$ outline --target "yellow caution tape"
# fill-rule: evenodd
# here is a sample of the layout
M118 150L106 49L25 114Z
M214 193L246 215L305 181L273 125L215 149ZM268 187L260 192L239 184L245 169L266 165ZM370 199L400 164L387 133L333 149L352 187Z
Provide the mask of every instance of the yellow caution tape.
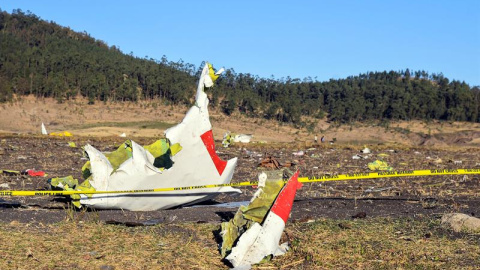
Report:
M357 173L338 175L327 175L311 177L299 177L297 181L304 183L353 180L382 178L401 177L424 176L455 175L480 174L480 169L443 169L441 170L423 170L401 171L387 171L367 173ZM163 188L136 190L126 190L104 191L79 191L75 190L71 191L22 191L8 190L0 191L0 196L65 196L75 194L110 194L133 193L143 193L164 192L190 190L210 188L231 187L253 186L258 185L258 181L247 181L243 182L230 184L217 184L193 186Z
M394 171L387 171L367 173L356 173L340 175L327 175L316 177L306 177L298 178L298 182L308 183L315 182L338 181L348 180L369 179L396 177L423 176L453 175L478 174L480 174L480 169L441 169L439 170L428 170Z

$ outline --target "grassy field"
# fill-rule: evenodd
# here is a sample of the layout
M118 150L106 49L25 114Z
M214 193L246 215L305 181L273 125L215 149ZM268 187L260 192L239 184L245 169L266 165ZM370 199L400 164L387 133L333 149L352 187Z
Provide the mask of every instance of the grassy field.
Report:
M116 225L108 225L99 221L79 222L72 220L50 225L25 225L14 222L8 224L0 223L0 269L228 269L219 254L217 240L219 225L190 223L180 224L168 224L145 227L128 227ZM366 219L344 220L321 219L313 221L291 223L287 224L283 238L290 243L291 250L285 255L275 258L270 262L255 266L254 269L477 269L480 264L480 235L461 233L453 233L441 227L439 220L430 218L410 219L368 218Z

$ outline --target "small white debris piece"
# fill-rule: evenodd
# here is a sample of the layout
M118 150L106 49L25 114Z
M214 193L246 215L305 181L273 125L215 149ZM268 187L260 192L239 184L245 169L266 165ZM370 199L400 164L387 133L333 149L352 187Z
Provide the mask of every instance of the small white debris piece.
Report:
M0 188L3 188L8 189L11 187L7 184L9 183L2 183L1 185L0 183Z
M223 66L222 68L220 68L216 73L215 71L215 75L221 75L225 70Z
M367 193L376 192L381 192L389 190L393 188L394 187L389 187L379 188L371 187L367 189L363 192Z
M361 151L362 153L367 154L371 153L371 150L368 148L366 147L362 150Z
M118 136L124 138L127 137L126 133L123 133Z
M42 121L41 128L42 135L48 135L48 133L45 126L43 122Z
M266 182L267 178L267 174L265 172L261 172L263 173L259 174L258 179L259 180L258 185L260 187L265 187Z
M303 156L305 154L304 151L299 151L297 152L296 152L291 153L295 156Z
M238 134L234 136L233 141L237 143L239 142L244 143L249 143L251 140L253 136L254 135L246 134Z

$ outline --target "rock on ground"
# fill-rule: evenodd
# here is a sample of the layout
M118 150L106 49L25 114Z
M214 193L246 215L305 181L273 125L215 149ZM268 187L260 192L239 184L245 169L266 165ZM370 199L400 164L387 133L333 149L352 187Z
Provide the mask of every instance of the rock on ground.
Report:
M449 213L447 214L446 214L442 217L441 224L449 227L455 231L456 232L466 231L469 232L480 232L480 219L465 214L459 213Z

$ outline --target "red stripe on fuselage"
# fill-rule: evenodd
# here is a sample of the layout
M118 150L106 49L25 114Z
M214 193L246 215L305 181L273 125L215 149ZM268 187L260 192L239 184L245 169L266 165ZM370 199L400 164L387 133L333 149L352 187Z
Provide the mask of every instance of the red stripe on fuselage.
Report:
M293 204L297 189L299 189L302 184L298 180L298 176L299 172L297 171L289 180L283 188L277 197L271 209L271 211L283 219L286 224L289 217Z
M220 176L223 172L227 164L227 161L224 161L220 159L216 153L212 130L210 130L201 135L201 138L213 162Z

